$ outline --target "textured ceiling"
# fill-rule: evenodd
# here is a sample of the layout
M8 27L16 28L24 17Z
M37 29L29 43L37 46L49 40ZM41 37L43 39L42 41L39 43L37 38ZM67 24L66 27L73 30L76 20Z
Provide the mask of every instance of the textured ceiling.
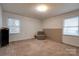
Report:
M21 15L34 18L41 19L45 19L58 15L68 12L73 11L79 9L79 3L50 3L46 4L46 3L44 4L48 7L48 11L44 12L40 12L35 9L36 7L37 6L42 4L30 3L15 3L17 4L13 3L6 3L8 4L4 3L3 5L2 3L3 10L9 12Z

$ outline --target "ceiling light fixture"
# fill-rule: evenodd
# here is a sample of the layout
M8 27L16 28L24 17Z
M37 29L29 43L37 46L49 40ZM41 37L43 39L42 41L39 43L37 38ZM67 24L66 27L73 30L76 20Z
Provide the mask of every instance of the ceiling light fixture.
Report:
M48 7L45 5L40 5L36 7L36 10L42 12L44 12L48 10Z

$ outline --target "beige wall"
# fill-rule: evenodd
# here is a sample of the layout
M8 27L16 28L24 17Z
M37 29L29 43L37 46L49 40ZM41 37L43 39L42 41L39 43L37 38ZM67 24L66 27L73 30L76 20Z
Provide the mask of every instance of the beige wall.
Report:
M53 17L49 19L43 21L43 27L48 37L52 39L50 40L53 40L58 42L62 42L62 25L63 27L62 22L63 18L60 18L58 15L57 17Z
M35 33L40 30L41 30L41 21L37 19L30 18L18 15L6 12L3 12L3 26L6 27L7 27L8 19L8 17L12 17L20 20L20 33L18 34L10 34L10 41L14 41L21 40L25 39L34 38Z
M0 29L2 26L2 9L0 4Z
M74 17L75 16L79 16L79 10L78 10L76 11L75 11L64 14L54 17L47 19L43 21L43 28L46 29L63 29L63 22L65 18ZM61 42L65 42L64 43L72 45L77 46L79 47L79 36L75 37L77 36L65 36L61 35L62 39L59 39L63 41ZM53 37L54 34L52 34L52 38ZM61 33L62 35L62 32ZM52 39L52 40L53 40L54 39Z

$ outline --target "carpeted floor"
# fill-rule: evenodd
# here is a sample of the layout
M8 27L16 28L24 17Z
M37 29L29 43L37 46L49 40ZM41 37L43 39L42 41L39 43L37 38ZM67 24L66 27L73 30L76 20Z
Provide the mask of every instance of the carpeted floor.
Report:
M76 48L74 47L63 44L49 40L48 39L44 40L31 39L29 40L25 40L21 41L11 42L8 46L1 48L0 49L0 55L3 56L72 56L76 55Z

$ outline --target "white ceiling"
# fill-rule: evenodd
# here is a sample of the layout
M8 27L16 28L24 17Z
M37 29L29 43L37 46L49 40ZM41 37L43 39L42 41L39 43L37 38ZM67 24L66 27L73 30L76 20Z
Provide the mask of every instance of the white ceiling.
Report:
M50 3L46 4L45 2L45 5L47 5L49 9L47 10L49 11L44 12L40 12L35 9L36 7L37 6L41 4L40 2L40 4L32 3L15 3L17 4L13 3L8 3L6 4L5 2L3 5L2 3L3 11L5 11L17 14L29 17L31 17L39 19L46 19L57 15L65 13L79 9L79 3Z

